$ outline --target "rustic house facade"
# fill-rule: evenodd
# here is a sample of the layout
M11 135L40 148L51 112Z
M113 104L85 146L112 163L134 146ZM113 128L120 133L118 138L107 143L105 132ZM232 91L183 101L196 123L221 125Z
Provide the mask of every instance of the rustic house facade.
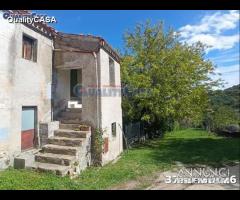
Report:
M3 16L4 11L0 11L0 87L0 170L12 166L19 168L30 167L45 171L52 171L60 175L77 174L91 164L91 139L97 130L101 130L104 143L101 158L101 164L105 164L115 159L122 151L122 130L121 90L119 56L107 43L103 38L87 35L82 35L59 33L45 24L35 24L9 23Z

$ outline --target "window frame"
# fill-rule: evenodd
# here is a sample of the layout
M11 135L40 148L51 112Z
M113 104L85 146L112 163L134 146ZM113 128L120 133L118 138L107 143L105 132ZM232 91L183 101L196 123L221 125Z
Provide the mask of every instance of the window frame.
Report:
M114 58L113 60L110 56L109 59L109 85L111 86L115 86L116 84L116 76L115 78L116 74L114 73L116 73L115 69L115 65Z
M118 136L117 135L117 123L116 122L112 122L111 125L111 135L114 137Z
M38 40L27 34L23 33L22 36L22 58L26 60L32 61L33 62L37 62L37 58L38 50L37 52L38 46ZM31 59L29 59L25 56L24 55L24 39L26 39L32 42L31 45Z

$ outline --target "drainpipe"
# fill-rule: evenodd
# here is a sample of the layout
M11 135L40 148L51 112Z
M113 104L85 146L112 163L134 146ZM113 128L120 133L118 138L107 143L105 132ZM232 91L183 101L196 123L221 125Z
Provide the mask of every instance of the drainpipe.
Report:
M55 84L54 80L55 82L54 78L55 76L54 71L55 73L54 68L54 64L55 54L54 50L55 50L54 44L54 40L53 38L51 43L52 49L52 62L51 77L51 121L55 120L54 119L54 99L55 95L54 97L55 91L55 85L53 84Z
M99 116L99 97L98 93L99 85L98 70L98 67L97 56L95 52L93 52L94 59L95 61L96 75L97 90L97 128L100 129Z

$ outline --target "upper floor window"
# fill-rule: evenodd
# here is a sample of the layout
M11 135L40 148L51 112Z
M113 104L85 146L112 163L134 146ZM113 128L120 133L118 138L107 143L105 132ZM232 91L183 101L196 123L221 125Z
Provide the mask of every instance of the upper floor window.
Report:
M110 58L109 59L109 82L110 86L115 86L115 71L114 60Z
M111 128L112 136L116 137L117 132L116 134L117 131L116 128L117 130L117 126L116 122L115 122L111 124Z
M22 58L36 62L37 60L37 40L25 35L23 35L22 48Z

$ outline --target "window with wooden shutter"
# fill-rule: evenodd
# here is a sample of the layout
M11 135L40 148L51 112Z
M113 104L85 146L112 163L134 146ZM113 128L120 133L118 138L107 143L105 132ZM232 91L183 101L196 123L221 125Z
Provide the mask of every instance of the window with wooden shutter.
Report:
M23 35L22 48L22 57L25 59L30 60L36 62L37 60L37 40L32 38L25 35Z

